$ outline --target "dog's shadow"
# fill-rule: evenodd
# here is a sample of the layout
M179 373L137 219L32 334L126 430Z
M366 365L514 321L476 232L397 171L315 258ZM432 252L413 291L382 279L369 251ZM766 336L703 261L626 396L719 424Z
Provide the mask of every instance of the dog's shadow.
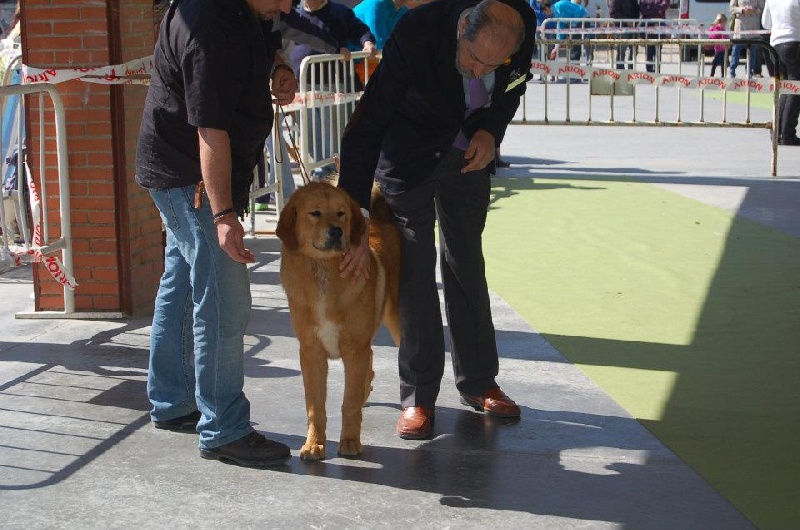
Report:
M433 439L413 441L398 439L392 430L388 438L386 420L396 420L395 403L371 402L368 408L381 407L392 409L392 414L379 412L382 421L368 421L362 434L363 452L359 457L340 457L336 455L338 444L329 440L327 446L328 458L320 461L307 461L295 457L277 471L381 486L407 491L392 502L413 503L431 502L419 494L437 494L440 505L456 508L482 508L597 521L619 522L634 527L648 527L654 513L634 506L659 497L659 506L652 510L665 518L670 511L681 512L682 496L673 480L656 480L664 465L657 456L649 462L629 456L655 450L647 437L619 435L641 427L631 418L564 411L549 411L523 407L522 419L496 419L474 411L437 406ZM291 446L303 445L302 437L274 435ZM581 450L592 455L581 458L563 456ZM380 425L371 430L368 425Z

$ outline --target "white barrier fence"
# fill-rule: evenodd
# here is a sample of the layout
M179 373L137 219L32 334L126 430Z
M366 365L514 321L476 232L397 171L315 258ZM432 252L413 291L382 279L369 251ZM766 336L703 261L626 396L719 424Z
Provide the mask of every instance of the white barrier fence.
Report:
M363 92L363 88L380 59L380 55L371 58L367 52L353 52L347 57L341 54L323 54L306 57L302 62L298 83L298 91L293 102L287 105L275 106L276 121L273 127L273 133L268 142L272 142L271 149L265 149L262 167L267 168L272 165L273 182L265 177L262 183L257 171L250 197L251 201L250 232L255 233L254 201L258 198L274 192L277 213L282 209L284 204L283 179L291 176L292 158L297 165L303 179L312 177L324 178L331 172L338 154L344 128Z
M513 123L532 125L551 125L656 126L726 128L732 127L761 128L771 131L771 176L777 173L777 112L779 95L800 95L800 82L781 80L778 68L773 67L774 77L764 78L749 75L748 64L736 71L737 77L727 77L733 46L738 45L776 66L778 59L773 50L760 36L761 32L750 32L749 39L731 39L727 32L710 39L702 27L673 20L618 20L611 24L611 19L549 19L550 28L543 31L538 40L538 54L532 65L535 82L529 83L521 108L522 117ZM722 49L718 77L711 76L714 46Z
M18 214L17 218L24 240L21 251L11 251L7 243L7 228L3 211L4 243L0 257L0 270L4 267L17 266L24 262L42 262L55 280L63 286L64 312L46 312L55 316L68 316L75 313L74 290L77 285L72 275L73 265L72 252L70 195L64 190L69 190L69 168L67 160L66 127L63 103L55 85L40 83L23 85L0 86L0 100L4 105L10 97L28 95L38 95L39 137L39 163L40 176L38 189L28 171L23 170L27 165L21 143L22 135L16 134L19 175L16 188L11 192ZM47 186L50 181L45 160L45 152L53 150L45 148L52 143L45 136L45 119L49 108L45 103L45 94L49 97L52 107L57 160L59 209L58 236L51 235ZM19 313L17 317L44 316L44 312ZM20 97L18 125L22 123L23 109ZM28 222L30 217L32 227Z

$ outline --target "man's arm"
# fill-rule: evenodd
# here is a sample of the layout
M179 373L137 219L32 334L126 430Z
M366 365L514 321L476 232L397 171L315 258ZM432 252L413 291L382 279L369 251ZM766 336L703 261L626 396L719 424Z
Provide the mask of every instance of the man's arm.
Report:
M399 24L385 47L382 62L371 78L364 93L347 125L341 144L340 172L338 186L348 192L358 203L364 212L369 210L371 192L382 143L386 131L392 122L409 84L414 78L410 65L406 59L415 55L405 46L417 35L411 27L407 33ZM369 277L369 219L367 219L367 229L361 242L350 246L344 255L340 267L340 276L355 282L362 277Z
M205 191L209 201L217 230L218 241L221 248L235 261L242 263L249 263L254 262L254 256L251 251L244 246L244 231L233 209L231 190L231 175L232 167L230 141L227 131L208 128L198 128L198 134L201 170ZM218 215L229 210L231 212Z
M408 59L414 56L414 52L408 48L408 43L417 38L413 28L406 32L401 22L395 30L386 45L380 65L372 75L364 93L346 127L341 146L340 174L338 186L344 189L367 211L370 206L370 196L383 138L394 117L408 87L415 77Z

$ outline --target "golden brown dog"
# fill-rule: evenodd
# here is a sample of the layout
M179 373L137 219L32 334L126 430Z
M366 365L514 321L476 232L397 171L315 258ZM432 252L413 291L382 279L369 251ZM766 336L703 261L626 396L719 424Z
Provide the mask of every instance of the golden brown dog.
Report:
M357 203L344 191L328 183L312 182L294 192L280 214L276 232L282 243L280 277L288 299L292 325L300 343L300 363L304 383L308 424L307 440L301 449L301 458L315 460L325 458L326 426L326 388L329 359L342 359L345 372L345 387L342 408L342 427L339 446L339 455L359 455L362 449L360 438L363 408L369 394L373 377L371 344L382 319L397 345L401 339L398 306L401 243L399 233L392 221L389 209L375 187L372 198L370 228L370 278L353 283L351 278L341 278L339 268L344 252L352 243L362 239L367 224Z

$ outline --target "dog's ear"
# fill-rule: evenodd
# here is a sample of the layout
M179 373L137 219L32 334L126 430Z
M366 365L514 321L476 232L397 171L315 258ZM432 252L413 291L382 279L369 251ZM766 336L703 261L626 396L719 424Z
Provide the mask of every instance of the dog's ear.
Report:
M349 239L350 243L359 243L364 235L367 227L366 221L362 213L359 204L354 199L350 198L349 200L351 212L351 219Z
M287 250L296 250L298 246L298 242L295 231L295 227L297 214L297 210L296 203L290 199L281 211L276 228L276 234Z

